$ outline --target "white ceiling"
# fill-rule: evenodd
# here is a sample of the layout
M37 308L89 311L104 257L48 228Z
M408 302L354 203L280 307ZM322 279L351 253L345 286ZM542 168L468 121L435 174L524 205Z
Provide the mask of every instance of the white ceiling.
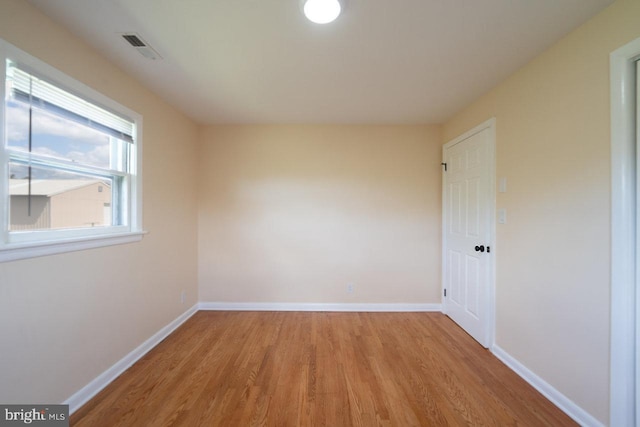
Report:
M343 14L334 23L323 26L306 21L296 0L28 0L51 18L61 23L186 114L201 123L440 123L498 83L570 31L614 1L604 0L348 0ZM136 32L163 56L163 60L146 60L119 36L124 32Z

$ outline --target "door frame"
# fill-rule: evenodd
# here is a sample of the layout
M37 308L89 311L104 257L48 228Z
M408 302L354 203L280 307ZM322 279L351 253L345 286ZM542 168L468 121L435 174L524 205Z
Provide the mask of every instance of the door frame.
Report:
M640 359L640 290L638 272L638 247L639 239L637 226L640 222L638 183L638 143L636 139L637 106L635 61L640 58L640 37L610 53L611 141L611 304L610 373L610 425L621 426L640 425L640 413L635 408L640 402Z
M489 187L488 191L489 205L489 244L492 249L487 265L488 273L488 284L487 307L485 307L487 314L487 348L493 352L495 344L495 329L496 321L495 317L496 295L495 285L496 257L497 252L496 241L496 117L489 119L443 145L442 162L446 164L446 149L472 136L485 130L489 130L489 151L487 157L489 164ZM442 192L442 243L441 252L442 256L441 293L441 303L446 315L446 303L444 295L445 284L446 250L447 209L446 200L446 173L443 167Z

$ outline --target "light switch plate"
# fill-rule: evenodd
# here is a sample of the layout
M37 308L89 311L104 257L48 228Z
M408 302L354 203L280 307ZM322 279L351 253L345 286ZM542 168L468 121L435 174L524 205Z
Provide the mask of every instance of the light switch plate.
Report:
M499 184L498 191L501 193L505 193L507 190L507 178L505 177L501 177L499 180Z
M507 219L506 216L506 209L499 209L497 213L498 213L498 223L501 224L506 224Z

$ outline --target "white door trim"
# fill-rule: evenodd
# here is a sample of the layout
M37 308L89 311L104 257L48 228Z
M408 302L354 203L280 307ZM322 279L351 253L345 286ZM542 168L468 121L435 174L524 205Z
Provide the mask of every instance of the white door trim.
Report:
M638 221L636 180L637 176L637 167L635 129L635 105L636 101L635 88L636 82L634 61L640 56L640 37L610 54L611 104L611 159L612 177L611 185L612 197L611 228L611 317L610 368L610 425L622 427L640 425L635 409L637 396L637 366L636 342L638 335L636 323L637 307L636 294L637 280L636 269L637 263L636 254L637 234L636 225Z
M492 253L488 263L488 282L489 282L487 315L488 321L488 348L493 351L495 344L495 268L497 251L496 244L496 232L495 228L496 220L496 179L495 175L496 167L496 119L493 117L452 140L446 143L443 147L443 163L446 162L445 155L448 148L478 133L488 129L489 133L489 152L487 157L489 162L490 174L490 178L488 196L490 200L489 207L489 230L490 238L488 243L491 247ZM443 208L442 223L442 246L441 250L442 256L442 272L444 273L446 266L446 256L445 252L446 244L446 232L447 226L444 211L446 204L446 182L444 178L442 181L442 204ZM443 309L445 306L444 292L445 286L444 274L441 274L442 278L441 289L441 302Z

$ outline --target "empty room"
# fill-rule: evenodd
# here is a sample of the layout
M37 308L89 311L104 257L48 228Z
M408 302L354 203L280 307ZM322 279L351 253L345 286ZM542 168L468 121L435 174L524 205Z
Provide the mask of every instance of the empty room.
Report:
M568 425L629 427L640 425L640 294L638 290L638 171L640 4L638 0L443 1L439 0L0 0L1 105L0 110L0 425L107 426L315 426Z

